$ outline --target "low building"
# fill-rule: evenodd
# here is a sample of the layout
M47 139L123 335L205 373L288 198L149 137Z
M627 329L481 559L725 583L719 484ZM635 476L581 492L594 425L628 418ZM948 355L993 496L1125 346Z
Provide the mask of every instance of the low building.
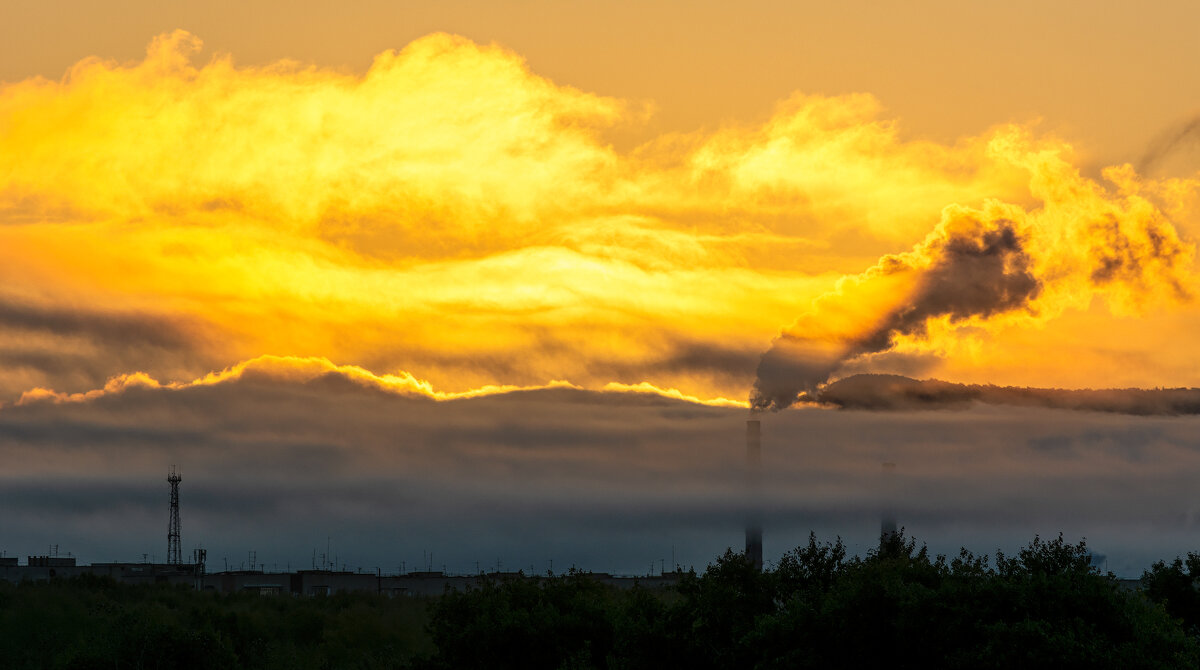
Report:
M326 570L303 570L294 572L232 571L205 573L203 565L147 563L98 563L90 565L77 565L73 557L29 557L28 565L18 565L16 558L0 559L0 580L11 582L46 580L90 575L110 578L123 584L175 584L218 593L250 592L266 595L324 596L352 592L369 592L395 597L437 597L449 590L463 590L477 586L482 580L545 579L520 573L491 573L480 575L449 575L442 572L414 572L400 575ZM678 575L623 577L602 573L584 573L598 582L620 588L660 588L674 585L678 580Z

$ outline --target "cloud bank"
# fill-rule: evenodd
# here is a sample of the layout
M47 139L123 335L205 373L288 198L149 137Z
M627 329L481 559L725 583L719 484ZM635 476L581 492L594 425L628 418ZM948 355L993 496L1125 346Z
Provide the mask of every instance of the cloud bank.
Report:
M0 398L11 402L36 386L79 394L134 370L179 383L263 355L328 358L398 375L403 370L454 393L487 386L538 386L562 379L589 389L646 383L697 398L744 398L759 369L760 401L778 407L843 364L883 372L900 356L928 361L940 377L1002 382L1018 362L1028 383L1082 386L1182 384L1198 372L1181 349L1124 336L1121 318L1157 314L1156 333L1187 333L1198 313L1185 298L1193 273L1194 176L1150 179L1120 165L1105 172L1103 182L1081 176L1068 143L1025 126L1001 125L946 145L913 138L869 95L824 96L795 93L760 123L662 135L629 151L617 151L607 133L645 122L648 108L555 83L531 70L516 52L439 33L377 56L363 76L289 62L240 67L233 54L204 55L199 37L179 31L154 38L141 61L120 63L88 57L56 81L34 78L0 87L0 337ZM1041 328L1040 352L1068 349L1086 360L1065 371L1021 338L1031 322ZM1076 345L1080 332L1113 334L1090 350ZM783 324L791 323L772 354L759 360ZM1113 363L1121 357L1141 359L1138 367Z
M0 551L34 554L55 543L87 560L141 560L141 552L163 557L168 464L181 467L184 549L203 544L218 566L257 550L260 561L306 567L314 548L323 552L328 537L343 562L368 569L418 565L423 552L434 551L436 567L469 572L476 566L567 567L643 572L658 558L702 565L728 546L739 546L746 504L742 472L745 408L710 406L636 389L594 391L564 386L449 397L406 382L385 383L357 369L309 361L259 361L196 383L171 387L148 379L128 380L85 398L40 397L0 410L0 450L7 464L0 490L7 514L0 528ZM1014 548L1037 532L1079 535L1134 572L1148 561L1185 548L1198 520L1194 481L1200 474L1196 417L1121 416L972 403L955 412L878 412L795 409L763 417L764 489L767 559L803 542L810 528L828 536L840 533L862 552L871 546L884 502L897 508L901 523L937 550ZM881 500L879 463L897 462L897 500Z

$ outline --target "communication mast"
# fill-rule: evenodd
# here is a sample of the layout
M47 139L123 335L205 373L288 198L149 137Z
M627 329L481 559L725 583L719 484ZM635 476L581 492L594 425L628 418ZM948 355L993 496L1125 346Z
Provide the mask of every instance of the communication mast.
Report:
M168 556L167 563L173 565L180 565L182 561L181 554L179 503L179 495L178 490L181 477L174 466L171 466L167 480L170 484L170 517L168 535Z

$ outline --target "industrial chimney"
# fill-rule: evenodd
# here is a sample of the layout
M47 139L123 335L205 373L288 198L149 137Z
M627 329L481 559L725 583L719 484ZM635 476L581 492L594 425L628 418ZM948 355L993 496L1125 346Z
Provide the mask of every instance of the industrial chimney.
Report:
M881 546L897 534L897 522L895 508L895 484L894 480L896 464L891 462L883 462L882 467L882 481L881 492L883 493L880 538Z
M757 506L761 475L761 428L759 420L746 420L746 458L747 484L751 503L746 528L746 545L745 554L748 560L752 562L756 569L761 570L763 565L762 538L762 527L759 510Z

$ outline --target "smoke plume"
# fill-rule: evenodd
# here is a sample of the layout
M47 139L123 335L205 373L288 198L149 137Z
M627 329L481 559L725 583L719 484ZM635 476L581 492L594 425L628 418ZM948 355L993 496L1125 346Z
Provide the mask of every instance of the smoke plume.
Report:
M1189 148L1200 147L1200 117L1195 117L1179 124L1167 130L1154 140L1148 148L1138 164L1139 173L1147 174L1154 172L1166 159L1179 152Z
M1146 313L1150 307L1188 301L1195 281L1193 243L1182 237L1167 212L1146 194L1154 190L1129 165L1104 169L1102 176L1116 188L1111 190L1083 176L1054 148L1037 147L1016 131L998 135L989 146L992 153L1030 172L1030 194L1042 204L1036 210L989 199L978 209L957 205L947 206L937 227L908 253L883 256L873 267L858 275L844 278L835 289L814 301L811 309L780 335L761 359L749 404L755 411L784 409L802 394L812 395L853 360L855 372L895 372L872 367L869 355L893 351L940 356L955 350L965 330L980 343L1005 328L1035 326L1070 311L1083 312L1099 305L1120 316Z
M815 353L803 333L784 332L761 359L751 404L754 411L782 409L794 403L800 393L813 393L842 363L858 356L888 350L897 335L921 335L929 318L948 317L952 323L1025 308L1040 290L1040 283L1031 272L1031 261L1024 249L1023 235L1012 220L986 220L965 210L956 210L946 217L936 231L909 254L886 256L863 276L868 279L885 275L916 274L915 287L908 299L885 314L875 327L845 343L840 351Z

